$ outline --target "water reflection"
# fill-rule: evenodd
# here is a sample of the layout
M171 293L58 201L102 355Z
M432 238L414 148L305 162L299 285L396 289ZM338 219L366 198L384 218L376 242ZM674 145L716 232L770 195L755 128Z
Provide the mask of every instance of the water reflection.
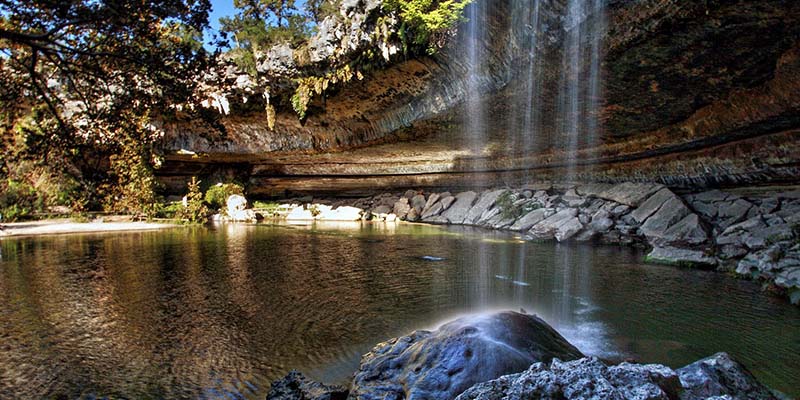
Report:
M504 233L412 225L350 224L298 226L224 225L214 228L102 235L84 235L0 241L4 257L0 262L0 398L20 398L102 396L183 398L236 396L262 398L270 381L297 367L313 377L333 382L347 381L362 354L377 342L424 327L433 327L452 316L488 309L524 309L546 319L586 353L612 359L628 357L678 366L716 351L729 350L769 384L793 394L800 371L800 311L779 300L770 303L752 283L733 280L720 274L640 265L640 254L626 249L529 243ZM443 258L436 262L424 261L423 256Z

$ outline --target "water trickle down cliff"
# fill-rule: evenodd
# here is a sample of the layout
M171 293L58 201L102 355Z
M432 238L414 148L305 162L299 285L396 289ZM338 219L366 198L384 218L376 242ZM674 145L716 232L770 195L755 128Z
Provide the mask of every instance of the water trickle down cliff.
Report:
M285 110L278 110L275 130L267 130L263 110L255 103L250 112L233 104L231 114L221 121L228 129L224 137L194 122L174 124L164 141L167 152L183 148L208 155L196 158L169 153L160 178L179 192L191 174L218 176L226 171L242 175L256 194L269 195L289 191L345 193L372 192L375 187L396 188L472 187L481 182L518 183L533 180L655 181L678 187L692 187L792 181L800 175L800 118L800 2L738 0L714 6L705 3L646 0L595 2L497 0L471 20L481 21L482 41L466 41L470 26L463 25L447 47L435 55L403 58L314 102L305 122ZM482 158L465 142L469 130L483 134ZM475 43L481 65L469 61L467 43ZM582 54L577 68L561 68L576 53ZM487 129L469 129L469 119L486 121ZM466 113L469 104L480 105L481 113ZM581 85L570 87L576 75Z

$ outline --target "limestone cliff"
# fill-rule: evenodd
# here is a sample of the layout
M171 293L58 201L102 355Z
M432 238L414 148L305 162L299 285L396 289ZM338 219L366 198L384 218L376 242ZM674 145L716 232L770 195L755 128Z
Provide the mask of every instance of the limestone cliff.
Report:
M580 145L574 178L586 181L652 181L676 187L714 186L797 182L800 167L800 3L775 0L726 0L695 2L675 0L609 0L602 12L585 14L577 24L566 21L564 0L540 1L536 51L532 51L516 19L524 0L491 0L481 23L486 30L478 89L489 107L490 133L481 152L471 152L466 142L464 101L468 95L467 71L473 68L465 58L465 30L461 28L435 56L404 55L399 44L378 33L396 28L397 19L384 11L379 0L344 2L339 18L325 23L309 47L301 51L282 46L261 57L261 82L250 82L244 75L227 74L228 114L220 118L222 129L193 120L169 123L163 146L168 155L159 177L174 191L181 191L188 176L234 174L249 183L251 193L271 196L290 191L361 192L380 187L468 187L478 182L564 180L567 163L556 103L564 39L575 27L602 17L607 25L602 42L603 91L600 104L601 127L598 141ZM363 71L363 79L341 83L311 100L305 120L298 118L288 101L297 77L330 73L370 49L381 53L379 67ZM509 122L520 112L514 101L526 86L517 84L534 57L545 65L538 74L541 124L537 131L535 151L521 151L512 144L518 132ZM263 91L269 87L269 100L277 112L272 130L269 126ZM201 156L176 155L178 149L194 151Z

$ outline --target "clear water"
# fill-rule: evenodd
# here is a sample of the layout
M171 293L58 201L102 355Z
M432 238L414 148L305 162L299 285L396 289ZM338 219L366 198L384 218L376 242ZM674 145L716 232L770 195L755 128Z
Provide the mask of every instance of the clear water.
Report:
M523 309L544 317L584 352L614 360L631 358L641 362L656 362L678 367L718 351L727 351L747 365L764 383L797 397L800 390L800 309L761 293L758 285L713 272L643 265L641 252L622 248L527 243L503 233L413 225L347 224L320 226L231 226L122 234L58 236L0 241L0 398L84 397L167 398L263 398L272 380L295 368L328 382L346 382L363 354L380 341L420 328L429 328L458 314L498 308ZM442 257L442 261L427 261L424 256Z

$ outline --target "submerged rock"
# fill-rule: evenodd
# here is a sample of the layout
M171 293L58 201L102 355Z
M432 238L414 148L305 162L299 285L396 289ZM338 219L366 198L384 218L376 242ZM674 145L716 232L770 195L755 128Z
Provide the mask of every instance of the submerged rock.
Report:
M348 390L340 386L327 385L306 379L304 375L297 371L291 371L287 376L272 383L266 398L268 400L345 400L348 395Z
M378 345L369 353L364 356L352 384L350 398L355 399L452 399L476 383L483 382L505 375L522 371L537 362L549 362L555 358L568 360L580 358L582 354L551 327L538 317L514 312L504 312L495 314L464 317L441 326L435 331L419 331Z

